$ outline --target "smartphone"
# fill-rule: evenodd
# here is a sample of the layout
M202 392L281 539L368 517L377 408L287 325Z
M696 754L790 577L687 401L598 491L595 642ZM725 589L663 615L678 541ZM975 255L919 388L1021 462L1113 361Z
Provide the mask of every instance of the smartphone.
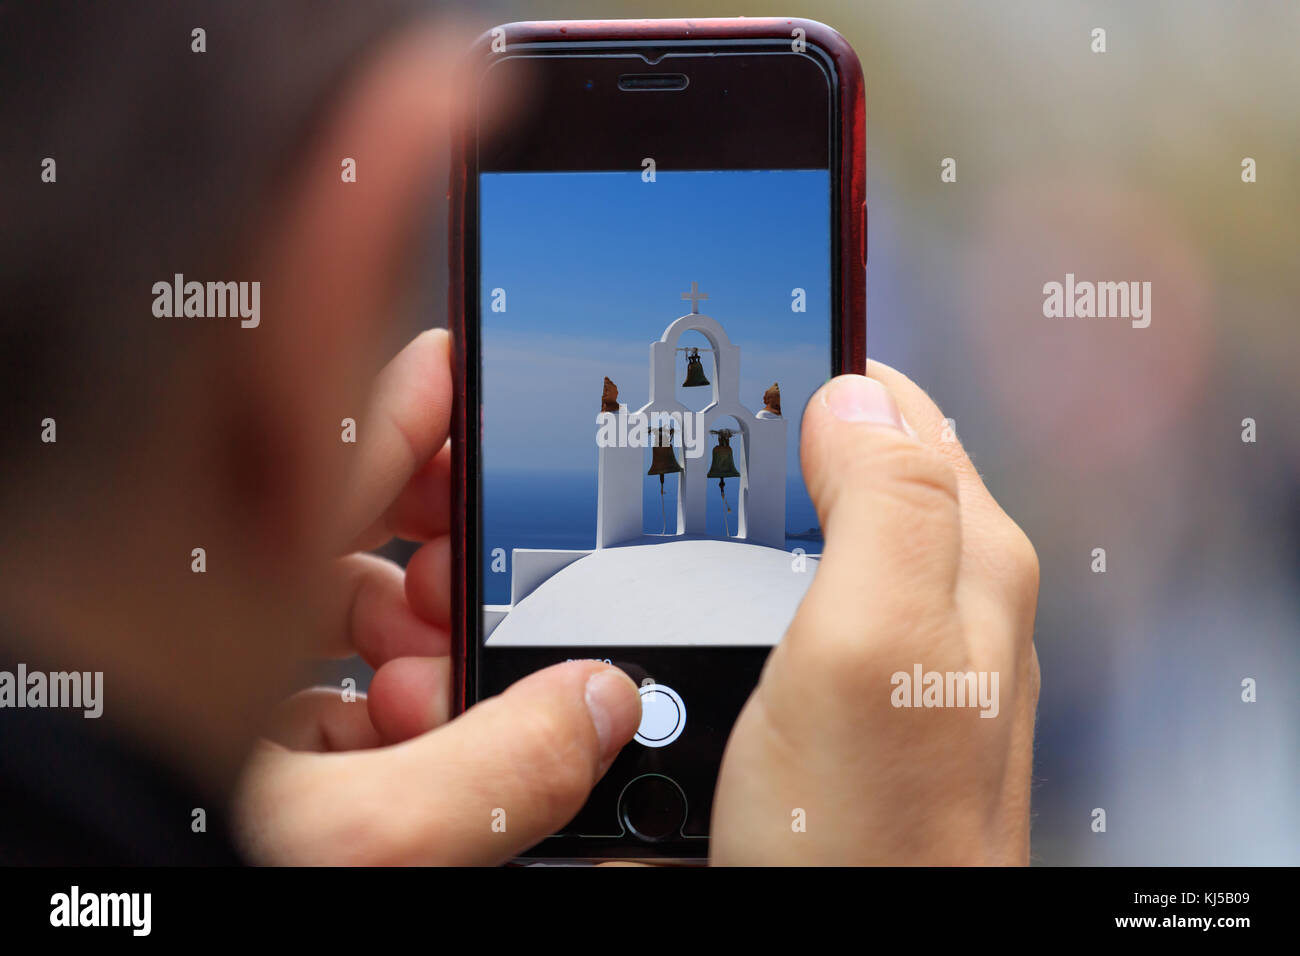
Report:
M864 369L866 229L863 96L860 64L846 41L826 25L798 18L513 23L486 32L468 61L475 108L457 136L452 172L450 316L457 364L453 424L453 711L459 712L536 670L571 659L601 659L622 668L641 687L642 724L575 818L526 854L532 860L706 861L714 787L729 731L816 572L822 537L798 461L803 404L831 375ZM509 121L488 123L487 105L515 99Z

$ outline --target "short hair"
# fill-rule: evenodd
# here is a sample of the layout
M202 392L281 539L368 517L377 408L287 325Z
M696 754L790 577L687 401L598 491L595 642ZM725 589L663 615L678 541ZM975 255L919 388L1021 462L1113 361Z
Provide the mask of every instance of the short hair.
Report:
M25 444L39 440L41 418L71 413L110 422L138 401L163 400L155 392L171 355L194 339L152 317L152 284L181 272L200 280L242 278L227 271L238 258L239 238L276 193L347 76L381 40L430 5L413 0L220 0L135 0L125 3L31 0L0 5L0 208L0 402L4 410L0 460L10 461ZM42 182L43 160L55 159L56 182ZM204 30L205 52L195 52L195 29Z

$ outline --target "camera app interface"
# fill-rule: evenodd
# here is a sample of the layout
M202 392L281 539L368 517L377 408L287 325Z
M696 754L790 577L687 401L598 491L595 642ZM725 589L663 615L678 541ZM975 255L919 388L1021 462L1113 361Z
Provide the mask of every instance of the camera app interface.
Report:
M479 177L480 233L482 638L488 647L771 646L780 640L815 572L823 538L799 468L800 421L805 402L831 374L830 187L828 170L486 173Z

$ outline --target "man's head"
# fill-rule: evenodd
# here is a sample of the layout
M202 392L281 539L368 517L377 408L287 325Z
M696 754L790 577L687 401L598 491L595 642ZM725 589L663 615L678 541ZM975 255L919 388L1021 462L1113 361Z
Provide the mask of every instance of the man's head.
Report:
M344 418L366 434L366 390L377 368L416 327L432 325L434 261L419 258L446 175L439 162L458 94L451 80L462 36L412 16L411 2L157 3L93 6L32 3L0 9L0 126L7 140L0 163L0 328L5 416L0 516L5 525L0 586L0 645L6 657L105 673L105 717L216 781L228 780L241 747L314 634L324 561L357 527L346 485L358 445L344 441ZM237 318L155 313L156 284L176 282L260 284L260 323L248 328Z

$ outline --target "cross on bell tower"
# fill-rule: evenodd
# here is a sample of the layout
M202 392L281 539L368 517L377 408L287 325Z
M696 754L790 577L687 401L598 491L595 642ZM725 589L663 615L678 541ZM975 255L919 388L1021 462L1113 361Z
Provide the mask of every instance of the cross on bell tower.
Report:
M697 281L692 281L690 293L681 293L681 300L690 300L692 304L691 314L699 314L698 304L701 299L707 300L710 296L699 291Z

